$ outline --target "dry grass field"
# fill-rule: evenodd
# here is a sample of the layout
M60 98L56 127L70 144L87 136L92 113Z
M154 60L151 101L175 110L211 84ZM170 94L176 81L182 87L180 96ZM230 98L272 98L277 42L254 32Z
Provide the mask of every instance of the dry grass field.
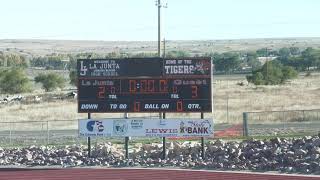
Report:
M284 85L274 86L255 86L250 84L242 86L236 84L241 81L245 82L245 76L241 75L225 75L215 76L213 80L213 102L214 106L212 114L205 114L205 117L213 117L216 123L238 123L242 122L242 113L248 111L264 111L287 110L316 109L320 109L320 73L313 73L312 75L307 77L303 74L300 74L298 78L289 82ZM36 121L59 120L76 120L80 118L86 118L87 114L81 114L77 113L77 100L58 100L51 102L45 102L37 104L30 104L26 105L22 104L6 105L0 106L0 122L9 121ZM97 114L92 114L92 118L98 118L123 117L123 114L119 113L110 114L102 113ZM200 113L187 114L189 113L179 114L174 114L168 113L166 118L175 117L200 117ZM156 117L158 113L130 113L128 117L140 117L144 116L149 117Z
M261 111L276 111L312 109L320 109L320 74L314 74L308 77L301 73L298 78L283 85L271 86L256 86L252 85L244 86L239 86L235 84L241 80L241 78L226 79L224 78L216 80L214 86L214 108L213 115L218 122L222 122L233 123L242 121L242 112Z
M303 73L296 79L289 82L284 85L274 86L258 86L250 85L240 86L236 84L241 81L246 82L244 75L220 75L214 76L213 83L213 113L205 114L205 117L213 117L217 123L240 123L242 120L242 113L248 111L264 111L312 109L320 109L320 73L313 73L312 76L306 77ZM112 42L104 41L84 41L52 40L15 40L5 39L0 41L0 51L5 52L17 52L26 56L43 55L54 53L68 53L93 52L97 53L122 52L132 53L147 52L156 52L156 42L132 42L116 41ZM210 52L243 51L248 51L268 47L273 49L277 49L283 47L297 47L304 48L309 47L320 48L320 38L284 38L280 39L253 39L231 40L183 41L166 41L166 51L179 50L190 52L190 54ZM81 114L77 113L77 101L68 99L70 100L58 100L36 104L24 104L0 105L0 122L9 121L36 121L59 120L76 120L80 118L86 118L87 114ZM174 117L200 117L200 113L186 114L167 114L167 118ZM92 118L123 117L123 114L93 114ZM130 117L134 116L139 117L145 116L150 117L156 117L158 113L148 114L131 113ZM27 72L30 78L43 71L34 69ZM32 96L38 95L44 91L35 90ZM58 72L67 78L69 72ZM34 85L35 89L41 88L39 85ZM4 96L0 94L0 98Z

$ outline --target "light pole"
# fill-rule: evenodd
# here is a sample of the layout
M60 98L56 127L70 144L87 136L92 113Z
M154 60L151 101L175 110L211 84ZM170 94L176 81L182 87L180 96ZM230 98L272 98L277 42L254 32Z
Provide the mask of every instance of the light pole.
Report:
M161 8L164 7L162 8L167 8L167 3L163 5L162 3L161 5L161 0L156 0L156 4L155 4L158 8L158 57L161 57Z
M158 8L158 57L162 58L161 57L161 7L166 8L167 8L167 4L163 5L161 4L161 0L156 0L156 5ZM162 149L163 147L162 155L162 159L165 159L166 157L166 138L164 137L163 136L162 141L163 146ZM165 119L166 117L166 116L165 112L161 113L160 111L159 114L159 118L161 119Z
M166 51L165 47L166 49L166 41L164 37L163 42L163 50L162 57L165 58Z

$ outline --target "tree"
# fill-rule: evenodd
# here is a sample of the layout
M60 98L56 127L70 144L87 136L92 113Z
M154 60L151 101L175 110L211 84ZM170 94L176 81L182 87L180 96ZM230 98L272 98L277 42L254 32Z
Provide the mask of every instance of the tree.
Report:
M261 68L253 72L251 76L247 76L248 83L249 82L253 83L256 85L273 85L282 84L286 82L289 79L295 78L297 75L297 73L292 67L288 66L283 66L280 62L276 61L269 61L264 64Z
M255 70L261 67L261 62L258 60L256 52L248 52L247 55L247 62L246 62L248 66L252 67L253 70Z
M27 77L23 69L19 68L15 68L10 70L5 70L1 72L0 73L0 89L2 93L7 93L12 94L19 93L30 92L31 90L31 86L30 81Z
M282 63L285 65L290 66L295 68L296 70L301 71L305 70L307 68L306 63L305 65L302 57L303 56L296 56L298 57L293 56L289 58L286 63Z
M224 61L225 71L229 72L232 71L233 71L240 68L240 58L239 54L235 53L226 52L228 53L223 53L223 57Z
M68 70L72 70L77 68L77 59L70 55L69 55L68 59L69 57L69 61L67 65Z
M277 61L267 61L258 72L260 71L263 74L264 78L264 84L267 85L272 85L281 84L281 80L283 75L282 72L282 65Z
M287 61L288 59L291 55L290 49L285 47L283 49L282 47L279 51L279 59L282 61Z
M0 66L4 66L20 68L24 68L28 67L30 63L28 59L24 56L14 53L4 54L6 53L1 52L0 55Z
M296 72L293 67L288 66L284 66L282 69L282 74L283 74L282 78L282 82L285 82L286 80L294 78L298 76L297 70Z
M39 74L39 75L35 77L35 82L40 83L41 83L43 87L46 91L50 91L54 90L59 87L59 88L63 88L65 83L65 82L64 78L54 73L51 73L47 74Z
M250 82L251 82L255 84L256 85L264 85L265 83L264 77L262 73L261 72L258 72L254 73L254 75L250 76L248 76L246 77L249 83Z
M107 53L108 54L104 57L107 58L117 58L121 57L121 54L118 52L113 52L115 51L111 52Z
M262 48L257 50L256 49L256 53L258 57L267 57L267 49L266 48Z
M48 66L48 58L46 57L33 57L30 62L31 66L36 67L44 67Z
M130 55L131 58L138 58L153 57L157 57L157 54L155 53L150 53L152 52L149 53L145 52L141 52L139 53ZM186 57L185 55L184 57Z
M294 56L300 55L301 53L300 49L298 48L300 47L290 47L289 50L290 50L290 54Z
M73 70L71 70L69 74L70 82L71 85L77 86L77 71Z
M63 57L57 56L49 56L48 59L48 64L46 68L49 69L64 69L64 65L63 60L62 62Z
M307 49L302 52L302 56L303 62L309 71L311 67L317 67L319 70L320 66L319 68L320 60L320 51L312 48L310 47L307 48Z
M70 60L71 55L59 54L54 53L51 55L41 56L32 58L30 63L31 63L32 66L37 67L43 67L47 69L65 69L65 67L68 67L69 63L69 62L65 60Z
M215 65L216 70L218 71L231 72L235 70L240 68L240 58L239 54L235 53L228 52L226 53L221 54L215 53L213 56L213 62Z
M215 70L218 71L231 72L235 70L240 68L241 63L240 61L240 57L238 53L228 52L227 53L223 53L221 54L217 53L211 54L213 53L207 54L205 55L208 56L212 57L213 63L215 67Z
M5 57L3 52L1 50L0 52L0 66L5 66Z
M175 50L173 51L169 51L166 55L166 57L170 58L185 57L189 57L190 55L188 52L180 50L176 51Z

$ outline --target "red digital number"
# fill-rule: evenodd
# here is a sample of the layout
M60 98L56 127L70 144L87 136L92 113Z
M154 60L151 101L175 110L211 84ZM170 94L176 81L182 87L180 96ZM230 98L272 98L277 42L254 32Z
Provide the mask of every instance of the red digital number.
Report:
M194 85L192 87L191 85L192 97L193 98L197 98L198 96L198 87Z
M100 86L102 87L98 87L98 98L102 99L105 98L105 90L106 90L104 86Z
M155 88L154 87L154 80L148 80L148 92L154 92Z
M135 100L134 105L134 112L140 112L140 102L136 102Z
M147 92L147 80L141 80L140 83L140 91L143 92Z
M160 80L159 85L160 86L159 91L162 92L167 92L168 91L167 88L168 88L167 85L167 80Z
M129 80L129 92L131 93L135 93L136 91L136 80Z
M177 110L178 112L182 112L183 110L183 104L181 100L179 100L179 102L178 100L176 104L177 106Z
M177 91L177 86L174 86L172 91L173 91L174 94L176 94L178 90Z

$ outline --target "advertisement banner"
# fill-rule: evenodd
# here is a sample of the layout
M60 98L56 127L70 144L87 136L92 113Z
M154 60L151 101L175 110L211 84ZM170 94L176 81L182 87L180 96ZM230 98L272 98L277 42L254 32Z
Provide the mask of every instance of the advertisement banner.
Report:
M87 119L79 120L79 137L125 137L129 136L134 137L213 137L213 119L142 119L134 118L132 119L98 119L100 120L92 119Z

